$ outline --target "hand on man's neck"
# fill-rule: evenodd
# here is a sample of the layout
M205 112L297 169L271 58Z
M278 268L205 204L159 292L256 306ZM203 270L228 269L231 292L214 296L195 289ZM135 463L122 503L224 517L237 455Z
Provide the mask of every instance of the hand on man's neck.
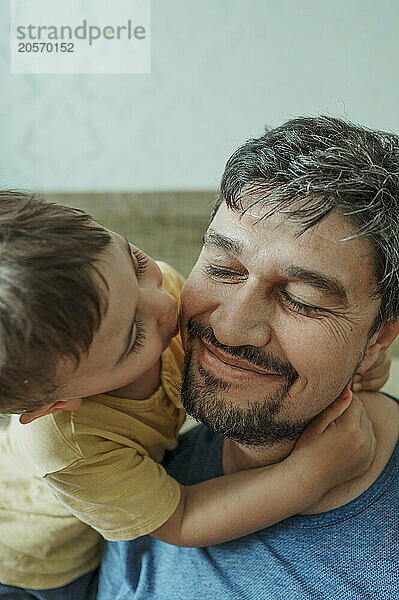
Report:
M394 451L399 435L399 403L382 394L371 392L362 392L357 395L362 400L374 429L376 440L376 455L369 469L361 476L348 481L330 490L315 504L307 509L303 514L314 514L331 510L348 503L360 495L371 486L384 469ZM238 445L228 439L225 439L223 449L223 470L225 474L260 466L270 465L283 460L289 455L295 444L294 442L286 442L272 447L262 448L251 448Z

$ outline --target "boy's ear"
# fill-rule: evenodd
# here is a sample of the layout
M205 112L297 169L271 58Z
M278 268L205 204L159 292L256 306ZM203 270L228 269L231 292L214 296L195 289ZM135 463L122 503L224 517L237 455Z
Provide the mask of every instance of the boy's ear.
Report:
M359 367L358 372L363 373L369 369L374 363L376 359L376 354L388 348L399 334L399 319L390 320L383 324L379 331L372 336L368 348L360 366Z
M44 405L35 410L31 412L20 415L19 420L21 424L27 424L31 422L40 417L59 411L74 411L79 409L82 403L82 398L76 398L63 401L63 400L58 401Z

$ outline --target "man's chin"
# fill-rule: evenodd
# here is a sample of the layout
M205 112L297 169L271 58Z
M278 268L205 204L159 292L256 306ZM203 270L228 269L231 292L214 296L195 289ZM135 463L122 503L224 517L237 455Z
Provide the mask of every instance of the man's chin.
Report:
M187 413L205 425L215 433L228 438L241 445L260 448L280 445L284 442L295 441L305 428L306 423L290 423L278 418L279 413L284 399L288 394L288 385L280 385L276 392L269 394L260 401L255 402L244 407L240 404L234 404L235 390L229 385L216 379L210 374L205 371L192 367L192 353L188 353L184 369L181 394L182 403ZM243 399L241 390L241 403Z

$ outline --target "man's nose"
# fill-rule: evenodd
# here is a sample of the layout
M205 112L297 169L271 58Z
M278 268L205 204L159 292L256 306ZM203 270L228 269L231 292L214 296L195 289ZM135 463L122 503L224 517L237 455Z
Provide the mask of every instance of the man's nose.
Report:
M219 304L211 314L210 319L210 324L218 341L227 346L233 346L250 345L258 347L263 347L269 343L271 336L271 328L270 323L271 317L271 313L264 298L257 298L248 290L243 289L226 296L223 302Z

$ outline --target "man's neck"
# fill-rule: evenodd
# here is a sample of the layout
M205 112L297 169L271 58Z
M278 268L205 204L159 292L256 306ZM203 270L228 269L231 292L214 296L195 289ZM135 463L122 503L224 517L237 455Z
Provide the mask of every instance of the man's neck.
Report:
M251 447L238 444L226 438L224 441L223 454L223 470L224 474L228 474L239 471L261 466L271 465L282 461L290 454L296 442L283 442L280 444L267 447Z
M369 469L362 475L333 488L315 504L307 509L303 514L313 514L328 511L348 503L357 497L370 487L385 468L397 444L399 433L399 404L385 396L377 393L363 393L358 396L363 402L374 430L376 438L376 455ZM227 474L255 467L269 465L284 460L292 450L295 444L292 442L288 442L268 448L250 448L239 445L226 439L223 448L223 473Z

